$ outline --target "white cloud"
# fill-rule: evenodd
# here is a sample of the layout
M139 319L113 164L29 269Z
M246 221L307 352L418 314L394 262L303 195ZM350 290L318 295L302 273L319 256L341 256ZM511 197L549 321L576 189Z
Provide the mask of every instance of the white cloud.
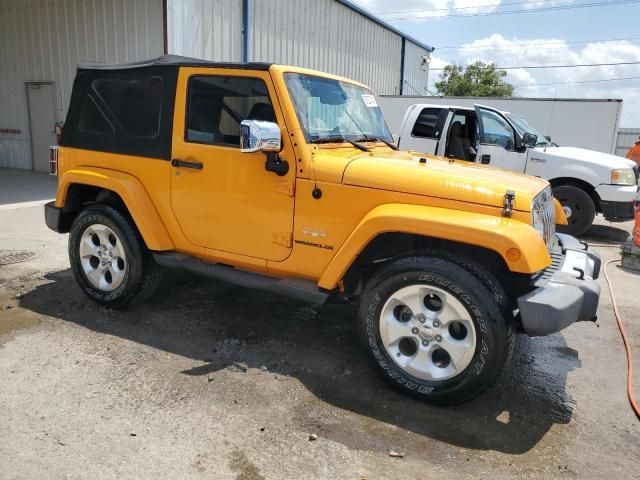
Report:
M561 39L543 38L521 40L516 38L508 39L499 34L494 34L490 36L464 45L454 54L435 52L440 64L454 62L468 65L478 60L488 63L492 62L499 66L534 66L634 62L640 62L640 45L622 41L595 42L579 45L571 45ZM640 80L593 82L595 80L604 80L615 78L640 77L640 65L631 65L546 69L523 69L509 70L506 80L516 86L516 94L520 96L543 97L602 98L620 98L624 99L621 125L640 127L640 93L638 87ZM436 82L439 72L434 71L431 77ZM446 54L448 62L442 59ZM435 66L435 60L432 69L441 68Z
M450 8L455 9L452 13L463 15L481 13L489 13L496 10L502 1L498 0L480 1L474 0L453 0L450 5Z
M533 9L545 7L563 6L564 5L575 3L575 0L542 0L538 1L532 1L528 3L522 5L522 8L527 9Z
M381 17L382 19L389 20L399 19L413 21L421 21L426 18L430 19L447 16L453 14L474 14L480 12L490 12L495 10L500 4L502 0L397 0L391 3L387 0L357 0L358 4Z
M533 10L539 8L561 6L572 4L576 0L525 0L520 4L514 4L506 1L507 5L502 5L502 0L396 0L392 3L387 0L355 0L358 4L384 19L389 20L423 21L427 19L440 18L451 15L463 15L486 14L496 11L502 6L501 11Z

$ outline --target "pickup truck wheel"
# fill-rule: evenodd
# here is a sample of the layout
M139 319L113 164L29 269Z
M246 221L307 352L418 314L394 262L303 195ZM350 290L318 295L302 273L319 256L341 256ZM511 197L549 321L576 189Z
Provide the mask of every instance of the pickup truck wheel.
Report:
M431 402L441 404L457 404L474 398L492 385L510 357L514 342L514 328L503 316L494 296L478 278L455 263L434 257L407 257L395 261L383 268L368 283L362 296L358 318L359 335L364 348L379 372L396 387L405 392Z
M557 228L559 232L576 236L584 234L592 225L595 217L595 205L590 195L579 187L568 185L564 185L553 188L553 193L563 207L566 216L568 220L568 225L558 225Z
M100 205L96 205L83 210L76 218L70 230L69 243L69 257L74 277L83 290L91 299L100 304L112 308L120 308L146 299L154 293L161 281L162 269L156 264L137 231L128 219L112 207Z

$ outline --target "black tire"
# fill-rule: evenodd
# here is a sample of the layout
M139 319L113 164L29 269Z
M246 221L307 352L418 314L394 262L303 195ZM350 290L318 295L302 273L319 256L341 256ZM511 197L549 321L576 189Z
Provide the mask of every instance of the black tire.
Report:
M395 387L408 394L435 404L450 405L465 402L481 394L493 384L510 358L515 344L515 331L513 322L507 321L497 301L504 294L490 291L490 287L476 275L458 265L465 262L451 262L441 258L422 256L413 256L396 260L381 269L368 281L362 296L358 316L358 330L362 345L378 372ZM419 378L405 371L388 352L381 339L380 320L383 309L389 298L400 289L415 285L438 288L461 303L474 325L476 338L475 350L467 367L450 378L439 380L430 380Z
M557 228L559 232L575 236L583 235L592 225L596 214L596 210L594 202L590 195L582 189L578 187L570 185L563 185L553 188L554 197L561 203L563 207L567 207L571 210L571 214L568 218L569 225L558 225Z
M97 303L110 308L122 308L148 299L155 293L161 281L163 270L154 260L133 223L119 211L109 206L103 205L94 205L83 210L76 218L71 226L69 238L69 258L74 277L87 296ZM86 230L94 225L104 225L113 231L124 250L127 261L124 265L124 277L121 284L116 288L110 291L101 290L93 285L87 276L83 267L80 254L80 243Z

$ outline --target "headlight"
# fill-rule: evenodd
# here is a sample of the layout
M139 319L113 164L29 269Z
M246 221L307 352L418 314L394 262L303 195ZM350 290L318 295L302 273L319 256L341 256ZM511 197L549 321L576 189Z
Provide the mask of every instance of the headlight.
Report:
M545 235L545 225L542 214L539 209L534 207L532 214L532 226L544 239Z
M633 169L625 168L623 169L615 169L611 171L611 184L620 185L629 185L636 186L636 178L635 173Z
M550 250L554 247L556 239L555 230L555 208L551 188L548 187L535 197L532 206L532 226L541 236Z

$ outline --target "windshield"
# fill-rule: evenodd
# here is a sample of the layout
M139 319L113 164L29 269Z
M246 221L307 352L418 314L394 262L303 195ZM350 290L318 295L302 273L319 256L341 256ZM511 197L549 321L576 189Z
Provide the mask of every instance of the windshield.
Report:
M292 73L286 73L285 80L306 138L310 143L318 143L330 141L357 141L364 142L379 139L388 142L393 141L380 109L373 94L370 90L345 82L316 76Z
M513 114L509 113L505 113L505 114L521 137L526 133L530 133L537 136L536 146L542 146L549 145L549 143L543 134L540 133L525 120Z

